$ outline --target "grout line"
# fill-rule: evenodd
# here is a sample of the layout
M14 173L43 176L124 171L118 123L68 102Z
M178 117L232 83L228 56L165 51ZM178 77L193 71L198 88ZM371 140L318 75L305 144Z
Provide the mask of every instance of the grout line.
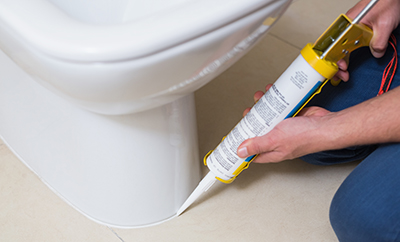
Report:
M274 35L276 34L269 33L269 35L274 37L283 42L299 50L303 49L291 43L284 39L279 37L280 36Z
M123 242L125 242L112 228L107 226L108 229L111 230L112 233L116 236Z

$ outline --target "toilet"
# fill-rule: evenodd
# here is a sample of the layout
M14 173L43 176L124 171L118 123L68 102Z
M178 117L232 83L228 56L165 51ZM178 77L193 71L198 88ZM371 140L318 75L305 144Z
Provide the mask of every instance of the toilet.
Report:
M287 8L291 0L121 0L1 0L0 8L0 134L3 141L25 165L35 173L50 189L78 211L94 221L111 227L132 228L154 225L171 219L202 178L200 156L198 152L196 119L193 93L220 74L248 52L257 41L262 38Z

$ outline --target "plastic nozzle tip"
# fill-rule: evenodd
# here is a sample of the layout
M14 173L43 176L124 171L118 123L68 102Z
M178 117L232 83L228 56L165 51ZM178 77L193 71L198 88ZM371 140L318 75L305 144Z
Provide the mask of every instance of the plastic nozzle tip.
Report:
M214 174L210 172L200 181L200 183L199 184L188 198L183 204L177 212L177 216L178 216L184 212L189 206L201 196L203 192L207 191L215 182L217 180Z

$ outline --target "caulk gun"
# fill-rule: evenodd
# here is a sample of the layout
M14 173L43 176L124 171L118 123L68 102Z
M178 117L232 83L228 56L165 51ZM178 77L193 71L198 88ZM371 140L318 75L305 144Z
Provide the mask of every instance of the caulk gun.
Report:
M178 216L190 206L202 193L206 191L218 180L224 183L231 183L243 170L248 168L250 163L255 159L256 155L243 159L237 156L237 149L242 142L250 138L264 135L274 128L279 122L287 118L296 116L301 109L317 94L321 92L322 87L338 72L337 62L359 47L368 46L373 34L369 28L359 22L365 15L379 0L372 0L353 21L345 15L341 14L318 39L314 44L308 44L302 49L301 53L246 115L229 133L214 150L209 152L204 158L204 162L210 171L202 180L193 192L177 212Z

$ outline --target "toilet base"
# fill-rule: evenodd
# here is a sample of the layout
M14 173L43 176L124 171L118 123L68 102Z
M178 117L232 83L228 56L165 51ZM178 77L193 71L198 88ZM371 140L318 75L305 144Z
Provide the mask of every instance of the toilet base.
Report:
M114 227L129 228L153 225L172 218L178 209L198 183L201 177L197 140L197 129L193 94L163 106L135 114L110 116L96 114L82 109L57 96L41 86L11 61L5 54L0 52L0 63L6 72L0 73L0 136L13 152L57 194L79 211L88 217L100 223Z

